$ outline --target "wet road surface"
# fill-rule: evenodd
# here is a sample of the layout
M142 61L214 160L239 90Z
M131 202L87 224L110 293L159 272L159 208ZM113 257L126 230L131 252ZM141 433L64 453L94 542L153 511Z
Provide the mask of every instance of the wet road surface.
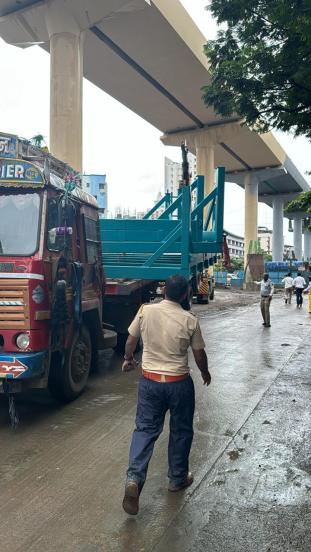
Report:
M258 305L240 307L217 314L200 311L199 315L209 357L213 383L208 389L203 386L191 359L192 374L196 385L197 403L195 419L195 437L191 457L191 468L195 475L194 485L185 492L172 495L167 492L167 431L159 438L150 467L147 482L141 497L139 515L135 518L128 517L121 508L129 443L134 422L138 373L120 374L121 360L109 351L102 355L100 372L91 378L86 393L71 405L60 406L46 393L38 392L22 396L18 402L21 425L15 433L7 426L6 400L0 396L0 486L1 552L162 552L166 551L231 552L308 552L311 548L306 525L310 509L310 434L310 364L311 318L304 309L298 312L294 305L286 307L277 296L271 306L271 329L262 328Z

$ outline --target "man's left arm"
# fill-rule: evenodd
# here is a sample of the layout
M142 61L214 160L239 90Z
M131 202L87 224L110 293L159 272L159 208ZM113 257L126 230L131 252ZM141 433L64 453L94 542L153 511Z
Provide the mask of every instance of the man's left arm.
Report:
M200 371L203 380L203 384L208 386L211 382L211 377L208 366L208 359L205 350L205 344L204 340L202 336L201 329L198 320L196 322L196 327L194 332L191 338L191 342L190 343L195 360L196 364Z

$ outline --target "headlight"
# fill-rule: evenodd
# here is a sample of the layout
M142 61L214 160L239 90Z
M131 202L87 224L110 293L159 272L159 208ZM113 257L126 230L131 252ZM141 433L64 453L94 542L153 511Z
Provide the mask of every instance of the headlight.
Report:
M28 334L26 334L20 333L16 338L16 344L18 348L24 350L28 348L29 347L30 339Z

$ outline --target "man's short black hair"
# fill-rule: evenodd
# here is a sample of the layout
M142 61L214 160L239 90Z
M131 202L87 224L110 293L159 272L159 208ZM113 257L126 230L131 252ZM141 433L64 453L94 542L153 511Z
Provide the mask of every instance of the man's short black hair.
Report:
M297 276L301 276L301 272L297 272Z
M188 290L188 281L182 276L177 274L173 275L166 279L165 285L166 291L166 295L168 299L179 303Z

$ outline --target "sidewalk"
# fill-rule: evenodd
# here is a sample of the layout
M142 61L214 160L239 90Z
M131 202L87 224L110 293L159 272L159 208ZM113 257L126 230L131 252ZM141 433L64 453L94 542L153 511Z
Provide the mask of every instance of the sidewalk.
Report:
M311 333L309 328L305 340L292 354L253 411L227 447L220 458L191 495L178 516L170 525L154 552L248 552L309 552L311 548L311 420L310 412L311 396Z

